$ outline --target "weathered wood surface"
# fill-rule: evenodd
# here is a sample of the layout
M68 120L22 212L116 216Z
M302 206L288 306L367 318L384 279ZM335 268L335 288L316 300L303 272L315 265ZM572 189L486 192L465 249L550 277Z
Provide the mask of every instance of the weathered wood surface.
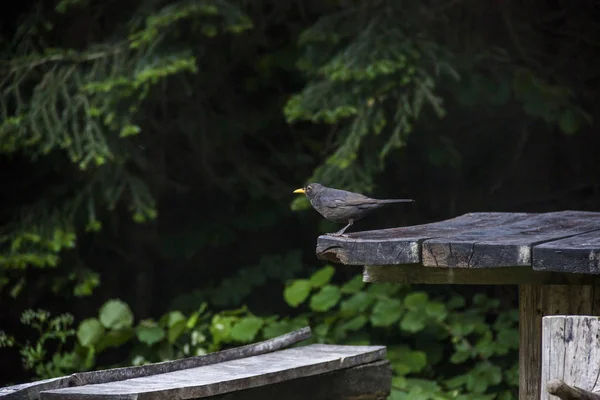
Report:
M167 373L121 381L45 391L40 394L40 400L111 399L131 399L141 400L186 399L203 398L220 394L237 391L330 372L383 360L386 353L385 346L347 346L314 344L285 350Z
M542 364L543 350L548 350L546 346L542 347L542 318L546 316L559 315L600 315L600 286L590 285L557 286L553 285L520 285L520 319L519 323L520 335L520 349L519 354L520 366L519 400L539 400L541 395L545 392L546 381L542 382Z
M537 270L545 270L547 271L556 270L556 266L562 266L570 272L577 273L600 274L600 231L596 231L585 234L583 234L560 240L545 243L534 247L533 254L534 263L533 268Z
M119 381L133 378L149 376L218 363L271 352L285 348L311 337L311 331L309 326L281 336L257 343L200 356L142 366L120 368L90 372L78 373L63 377L0 388L0 400L26 400L37 399L41 391L91 384L96 384Z
M592 393L600 391L600 383L598 379L600 372L600 316L553 315L544 317L542 323L542 360L541 383L547 390L542 393L541 400L551 400L557 396L564 400L571 399L593 399L600 400L600 395Z
M297 400L332 400L386 400L391 392L392 372L389 361L378 361L376 362L305 378L301 378L250 389L210 397L210 400L259 400L274 399Z
M549 250L555 254L561 249L549 247L553 242L576 243L580 235L589 244L581 251L586 252L589 261L590 254L600 254L600 212L564 211L541 214L507 213L473 213L436 223L375 231L359 232L340 237L326 235L319 237L316 251L319 258L350 265L387 265L420 264L428 267L481 268L504 267L529 267L558 272L600 273L597 260L592 268L572 267L565 258L547 256ZM540 253L535 250L539 245L544 250ZM536 256L545 257L538 262Z
M445 284L492 285L525 284L570 285L579 285L600 284L600 275L577 274L547 271L536 271L528 268L501 267L488 269L484 268L469 269L462 268L425 267L421 265L408 264L410 265L386 266L365 266L363 272L363 282L383 282L413 284Z
M350 233L345 236L340 237L325 235L319 237L316 251L318 258L349 265L384 265L415 264L421 262L421 243L427 239L439 237L446 237L476 229L483 229L492 228L501 223L508 223L523 218L528 214L489 213L471 213L450 220L421 225L362 232Z
M587 391L577 387L570 386L560 380L556 379L548 382L546 386L546 389L549 395L555 396L563 400L600 400L600 394Z

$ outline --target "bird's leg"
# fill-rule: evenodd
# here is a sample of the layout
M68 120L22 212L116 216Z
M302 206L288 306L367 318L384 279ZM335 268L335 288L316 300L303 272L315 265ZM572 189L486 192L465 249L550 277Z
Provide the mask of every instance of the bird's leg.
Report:
M351 226L352 226L354 221L351 219L347 225L343 228L337 232L335 233L329 234L332 236L342 236L347 229Z

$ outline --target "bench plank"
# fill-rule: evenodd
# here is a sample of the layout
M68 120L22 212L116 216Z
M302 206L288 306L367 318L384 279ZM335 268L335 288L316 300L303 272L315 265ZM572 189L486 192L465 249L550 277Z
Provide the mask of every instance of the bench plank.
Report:
M332 400L380 400L387 399L391 391L392 371L389 361L385 360L314 376L290 380L270 385L210 397L210 400L257 400L274 399L297 400Z
M347 346L314 344L270 353L157 375L101 384L95 384L41 392L40 400L127 399L150 400L202 398L221 394L329 372L377 361L384 359L386 351L384 346Z
M0 388L0 400L26 400L37 399L41 391L92 384L111 382L133 378L148 376L227 361L274 351L287 347L311 337L311 331L309 327L305 327L293 332L260 342L221 351L201 356L190 357L178 360L169 361L147 365L78 373L63 377Z

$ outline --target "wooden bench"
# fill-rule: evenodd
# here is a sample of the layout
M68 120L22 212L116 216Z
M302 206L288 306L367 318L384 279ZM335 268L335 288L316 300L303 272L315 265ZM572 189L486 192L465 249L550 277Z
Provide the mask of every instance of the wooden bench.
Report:
M70 376L13 386L0 389L0 400L51 400L135 399L139 400L194 399L206 398L224 400L281 398L294 400L307 399L358 399L373 400L386 399L391 391L391 371L389 363L385 358L386 350L384 346L350 346L315 344L284 349L310 337L310 328L304 328L289 334L258 343L201 356L137 367L130 367L74 374Z
M342 236L319 236L316 251L318 258L341 264L364 266L363 280L367 282L387 282L433 284L519 284L520 308L520 375L519 400L539 400L546 383L541 381L542 349L542 317L549 315L600 315L600 212L564 211L538 214L518 213L471 213L449 220L423 225L352 233Z

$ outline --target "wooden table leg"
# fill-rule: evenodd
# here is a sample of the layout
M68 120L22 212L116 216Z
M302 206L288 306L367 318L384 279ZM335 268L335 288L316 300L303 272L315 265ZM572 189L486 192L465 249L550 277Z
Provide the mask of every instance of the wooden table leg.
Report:
M548 315L600 315L600 285L519 285L520 320L519 325L520 335L519 368L520 372L519 400L540 400L541 390L545 390L546 382L541 383L541 361L542 317Z

